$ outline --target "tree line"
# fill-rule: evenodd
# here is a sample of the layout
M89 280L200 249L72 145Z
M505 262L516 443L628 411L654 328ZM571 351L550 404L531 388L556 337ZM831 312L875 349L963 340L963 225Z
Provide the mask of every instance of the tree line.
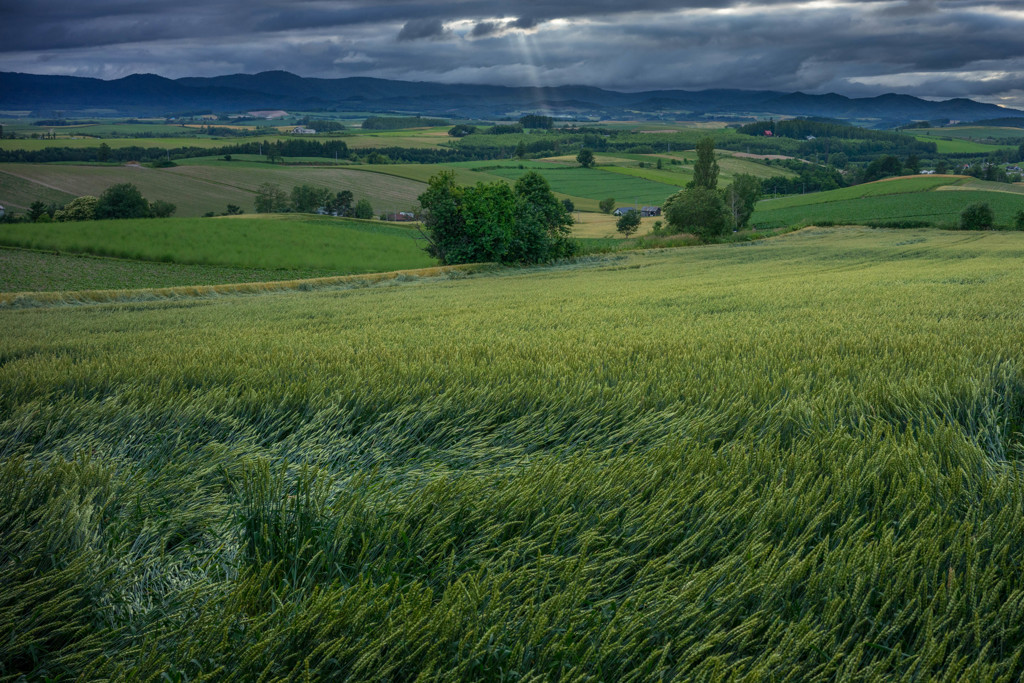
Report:
M532 170L520 177L512 187L502 182L478 183L474 186L457 186L453 171L443 171L429 178L427 190L418 198L424 213L424 235L428 241L427 252L445 264L489 262L512 263L540 263L569 257L577 252L577 243L569 237L573 220L565 205L554 196L546 179Z
M723 190L717 188L719 168L714 152L714 138L706 137L698 141L693 178L686 187L669 197L661 207L668 226L658 228L654 233L664 235L669 234L692 233L705 242L713 241L731 231L745 228L762 193L762 183L757 177L747 174L738 174L730 185Z
M29 222L63 222L118 219L163 218L170 217L176 211L176 204L162 200L148 201L133 183L123 183L110 186L97 197L88 195L80 196L63 205L53 203L47 204L38 200L31 203L23 219ZM5 222L18 222L19 218L12 216L4 216Z
M280 213L289 212L312 213L322 212L333 216L372 219L374 215L372 204L364 197L353 205L355 199L353 193L348 190L333 192L328 189L308 184L295 185L288 193L277 184L266 182L257 187L255 202L256 213Z

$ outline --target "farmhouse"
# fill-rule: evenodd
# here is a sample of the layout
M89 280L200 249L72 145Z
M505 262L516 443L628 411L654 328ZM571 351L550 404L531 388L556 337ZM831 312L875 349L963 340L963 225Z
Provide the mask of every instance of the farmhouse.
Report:
M638 210L642 217L662 216L661 208L657 206L643 206ZM619 207L613 213L613 215L621 216L631 211L637 211L636 207Z
M316 131L317 130L300 126L296 126L290 131L294 134L300 134L311 135L316 134Z
M388 221L407 222L415 221L416 217L414 213L410 212L389 212L384 215L384 219Z

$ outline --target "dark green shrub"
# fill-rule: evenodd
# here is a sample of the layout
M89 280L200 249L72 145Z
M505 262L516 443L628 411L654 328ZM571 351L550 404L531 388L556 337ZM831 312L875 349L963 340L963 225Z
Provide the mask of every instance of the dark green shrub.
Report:
M988 203L975 203L964 208L960 215L959 229L964 230L987 230L992 228L994 224L994 214Z
M96 219L113 219L146 218L151 216L150 206L136 186L130 183L112 185L99 196L95 211Z

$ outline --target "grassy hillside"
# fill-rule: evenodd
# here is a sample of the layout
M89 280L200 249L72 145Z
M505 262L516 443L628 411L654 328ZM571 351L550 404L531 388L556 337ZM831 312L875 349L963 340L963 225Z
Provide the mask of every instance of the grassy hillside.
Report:
M335 274L377 272L430 266L435 264L425 253L417 230L382 223L300 215L183 219L163 219L91 221L77 223L5 224L0 232L0 244L12 246L181 264L218 265L244 268L313 270Z
M168 200L177 206L176 217L201 216L210 211L223 213L227 204L236 204L249 213L254 212L255 191L264 182L275 183L288 192L295 185L307 183L335 191L350 189L358 199L367 198L378 212L389 210L403 210L416 204L416 198L426 188L423 183L396 177L339 167L305 166L285 166L260 163L201 159L194 163L184 163L174 168L156 169L136 166L49 164L0 164L0 204L23 209L36 199L63 203L76 196L87 194L97 196L112 184L130 182L136 185L148 200Z
M335 270L302 268L286 269L265 269L224 266L206 266L159 262L146 262L104 257L9 248L0 248L0 293L65 291L154 288L197 285L215 285L245 282L260 282L314 278L333 275Z
M592 263L375 289L0 311L0 549L3 677L207 680L706 680L718 677L770 680L1017 679L1023 675L1024 497L1021 476L1024 393L1024 235L840 229L807 231L756 245L639 254Z
M948 139L939 138L934 136L922 135L915 135L918 140L933 142L935 143L939 154L957 154L972 153L984 155L1001 148L996 145L982 143L971 140L958 138Z
M910 129L906 132L919 136L924 136L929 139L940 138L947 138L973 140L990 140L995 141L1008 139L1012 140L1024 137L1024 128L992 126L972 126L968 125L927 129Z
M926 221L941 227L957 226L960 212L971 203L986 202L992 207L997 225L1010 226L1016 212L1024 209L1024 198L1012 185L982 182L955 176L926 176L893 179L825 192L760 201L751 220L752 224L787 225L825 221L840 223L862 223L872 221Z

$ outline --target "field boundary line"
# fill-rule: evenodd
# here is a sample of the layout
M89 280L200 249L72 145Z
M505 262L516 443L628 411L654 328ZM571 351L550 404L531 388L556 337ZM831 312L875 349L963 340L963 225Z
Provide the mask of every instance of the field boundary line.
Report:
M50 184L40 181L3 169L0 172L25 181L34 184L67 194L75 194L66 189L60 188Z
M332 276L294 280L236 283L217 285L189 285L159 288L0 293L0 309L50 307L54 306L146 301L156 301L195 298L205 298L228 295L259 294L293 291L309 291L348 286L353 288L369 286L390 281L401 282L423 278L458 277L493 271L501 267L496 263L481 263L431 267L374 273Z

